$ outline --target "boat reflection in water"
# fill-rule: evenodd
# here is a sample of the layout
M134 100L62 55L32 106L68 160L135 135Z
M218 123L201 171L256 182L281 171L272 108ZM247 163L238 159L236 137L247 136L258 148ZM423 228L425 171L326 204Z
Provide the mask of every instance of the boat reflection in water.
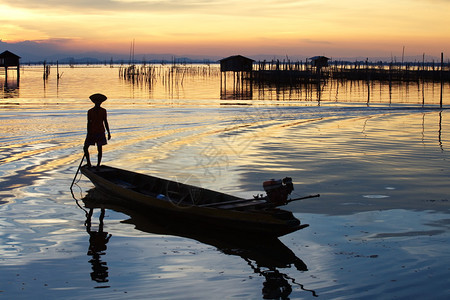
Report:
M89 209L87 225L89 224L93 209L101 209L100 223L103 227L104 208L127 214L130 218L121 223L133 224L137 230L154 234L178 236L196 240L204 244L212 245L224 254L238 256L244 259L254 272L264 277L265 281L263 285L262 292L264 299L286 299L292 291L292 285L299 286L302 290L310 292L313 296L317 296L315 291L306 289L302 284L298 283L294 279L283 273L279 269L295 267L299 271L307 271L308 269L305 263L299 258L285 245L277 237L271 236L264 237L260 236L256 237L229 231L211 227L207 229L203 226L177 222L177 218L169 219L165 216L155 214L150 211L131 210L113 203L109 196L94 188L83 198L84 206ZM96 276L92 276L93 281L107 280L107 264L99 259L100 253L91 260ZM111 236L99 229L96 238L101 239L102 251L106 250L106 244ZM91 230L90 249L93 253L100 248L93 248Z

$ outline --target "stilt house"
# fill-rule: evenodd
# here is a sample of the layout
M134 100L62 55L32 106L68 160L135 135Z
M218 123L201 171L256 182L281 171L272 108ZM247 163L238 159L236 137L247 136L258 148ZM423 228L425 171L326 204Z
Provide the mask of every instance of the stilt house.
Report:
M5 70L5 76L7 77L8 72L7 72L9 67L15 67L17 70L17 80L19 80L20 72L20 57L17 55L9 51L5 51L0 54L0 69L2 66Z

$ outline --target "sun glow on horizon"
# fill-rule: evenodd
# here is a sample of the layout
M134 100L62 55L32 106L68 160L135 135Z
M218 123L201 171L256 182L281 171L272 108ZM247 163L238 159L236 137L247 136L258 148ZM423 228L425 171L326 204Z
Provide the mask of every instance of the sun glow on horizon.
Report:
M88 4L83 1L73 1L69 3L22 1L0 0L0 8L3 13L0 29L0 40L9 43L24 41L50 42L54 47L67 50L125 52L129 47L130 41L135 39L141 53L173 53L177 54L222 55L229 53L244 53L292 55L296 53L310 55L317 53L332 56L358 55L365 56L387 55L393 51L399 52L404 45L412 55L435 52L450 51L450 33L448 29L450 22L447 17L450 5L447 1L380 1L377 5L351 0L337 2L329 0L319 2L286 0L282 2L270 0L264 2L253 0L244 2L235 0L224 1L210 0L200 2L175 0L170 2L125 0L117 1L105 0Z

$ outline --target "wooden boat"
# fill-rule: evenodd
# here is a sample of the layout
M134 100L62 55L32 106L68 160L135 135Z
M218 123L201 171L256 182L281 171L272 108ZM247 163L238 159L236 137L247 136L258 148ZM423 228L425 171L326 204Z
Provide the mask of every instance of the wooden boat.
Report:
M232 230L236 232L244 231L262 235L281 236L309 226L308 224L303 224L288 211L278 208L282 203L270 201L267 196L254 199L245 199L219 192L173 181L108 166L102 166L98 168L90 168L84 165L80 170L100 191L109 195L108 201L133 209L144 210L150 210L154 213L165 215L170 218L182 219L190 223L206 225L213 225L217 228Z
M240 256L247 260L252 260L258 265L258 269L263 267L268 269L281 268L287 268L293 265L300 271L307 271L307 266L301 259L297 257L293 251L280 241L278 237L272 236L255 236L251 234L245 234L237 235L232 232L218 232L204 226L196 226L196 224L189 224L176 219L169 223L163 216L149 212L147 214L137 210L132 210L122 206L109 203L107 199L108 195L97 190L97 188L93 188L87 192L86 196L82 200L86 208L90 210L108 209L123 213L129 218L119 221L121 223L134 225L135 229L144 232L161 235L168 235L182 237L192 239L215 247L225 254ZM90 224L92 215L86 212L87 219L85 224ZM99 222L103 222L102 218Z

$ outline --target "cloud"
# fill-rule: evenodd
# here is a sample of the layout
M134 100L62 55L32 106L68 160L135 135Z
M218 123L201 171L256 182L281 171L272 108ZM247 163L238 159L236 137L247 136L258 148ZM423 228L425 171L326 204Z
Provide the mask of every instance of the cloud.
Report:
M195 0L189 0L185 1L177 0L162 1L142 0L94 0L74 0L70 1L48 0L37 1L33 0L3 0L2 2L12 7L34 10L51 11L69 11L72 13L81 12L86 14L93 13L91 14L104 13L110 11L140 11L144 10L149 11L179 11L196 9L204 7L205 8L223 4L223 1Z
M56 46L67 43L72 40L70 39L58 38L51 38L53 39L43 40L28 40L17 42L4 42L0 39L0 47L2 48L6 47L17 48L21 47L40 48L53 48Z
M332 43L333 42L322 40L317 40L305 38L303 38L299 40L301 43L317 45L331 45Z
M59 56L64 57L71 54L64 50L63 46L71 42L71 39L62 39L54 38L56 39L42 40L38 40L34 41L28 40L15 43L11 43L0 41L0 52L8 50L22 57L22 61L26 62L31 61L37 61L44 60L51 57Z
M309 0L297 1L299 0L286 0L282 1L270 0L265 1L257 0L249 0L245 1L237 0L94 0L74 0L70 1L50 0L34 1L36 0L2 0L1 2L12 7L30 10L38 10L43 12L66 11L72 13L95 14L113 12L157 12L190 13L194 12L199 13L235 15L248 15L256 17L261 15L278 14L282 13L287 14L294 9L316 6L313 1Z
M220 53L226 48L228 52L253 51L260 53L277 52L281 54L308 51L315 53L327 52L328 57L337 51L366 54L367 51L382 51L389 53L406 45L411 52L447 52L449 42L446 16L449 0L412 0L406 10L403 2L383 0L375 6L368 2L322 0L153 0L75 0L71 1L49 0L0 0L0 9L3 13L0 29L0 39L10 42L28 39L30 50L38 46L48 52L60 51L64 48L69 51L102 51L129 52L129 42L135 38L138 48L163 53L176 51L182 53L194 51L201 53L211 49ZM25 44L14 44L18 47Z

